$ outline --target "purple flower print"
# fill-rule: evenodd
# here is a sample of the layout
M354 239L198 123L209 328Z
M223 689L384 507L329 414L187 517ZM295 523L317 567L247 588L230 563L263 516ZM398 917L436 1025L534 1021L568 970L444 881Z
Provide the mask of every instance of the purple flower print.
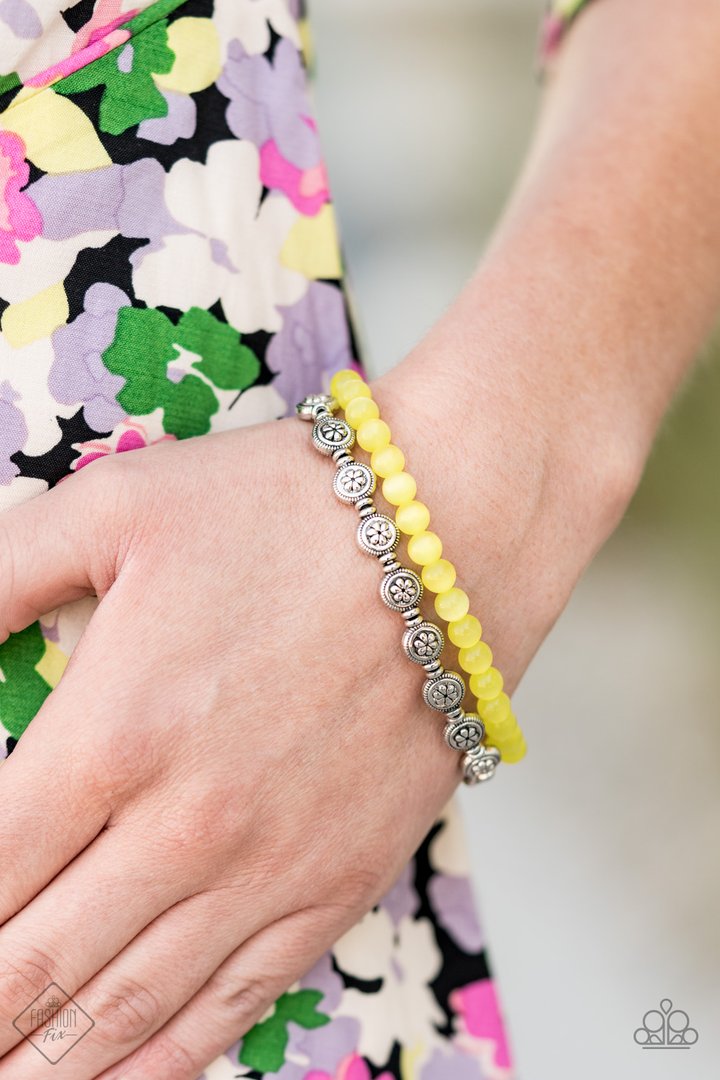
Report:
M463 1056L461 1052L454 1052L451 1056L436 1048L427 1064L423 1066L420 1074L421 1080L446 1080L450 1077L454 1080L486 1080L487 1075L479 1060L476 1056Z
M0 21L4 22L18 38L28 40L39 38L42 32L42 23L38 15L27 0L0 0Z
M158 118L151 118L143 120L138 127L138 137L164 145L171 145L179 139L190 138L195 132L197 120L197 106L191 95L168 90L160 90L168 105L168 112L166 116Z
M28 435L28 428L22 412L15 406L14 402L20 399L20 394L16 392L6 379L0 385L0 484L7 485L18 475L20 470L10 459L12 455L23 448Z
M114 164L105 168L58 175L45 175L27 188L43 217L43 234L47 239L61 240L95 230L115 230L125 237L149 239L150 243L134 254L133 261L140 260L150 251L162 246L163 236L191 231L174 219L165 207L164 189L167 175L160 162L149 157L126 165Z
M438 873L433 876L428 886L428 894L437 918L438 922L461 948L470 953L479 952L484 943L482 930L479 923L471 881L465 876Z
M53 396L62 404L83 404L86 422L97 432L108 432L126 416L117 402L116 397L125 384L125 378L110 372L103 363L102 353L114 340L118 310L131 301L121 289L106 283L96 283L89 288L85 296L85 310L70 323L57 329L52 336L55 358L51 368L48 385Z
M418 911L420 907L420 900L413 883L415 864L413 859L404 869L401 875L393 886L380 900L380 906L387 911L396 928L404 917L412 918Z
M296 48L288 39L281 39L275 48L272 66L265 56L249 56L237 39L228 46L228 58L222 74L217 81L218 89L231 100L227 110L227 122L234 135L251 141L259 148L272 138L285 159L300 169L308 169L318 164L321 159L318 137L308 121L312 114L305 83L305 72Z
M342 1060L355 1051L358 1043L360 1025L358 1020L348 1017L337 1017L324 1027L309 1031L290 1025L290 1042L286 1056L286 1062L277 1074L277 1080L305 1080L309 1067L315 1070L327 1072L333 1077ZM304 1065L296 1064L297 1061L306 1061Z
M283 318L283 326L274 336L268 348L266 357L268 365L278 375L273 385L286 403L288 416L294 411L295 403L305 395L323 385L323 375L352 365L352 355L348 327L345 315L343 296L339 288L323 282L312 282L301 299L294 306L280 308Z

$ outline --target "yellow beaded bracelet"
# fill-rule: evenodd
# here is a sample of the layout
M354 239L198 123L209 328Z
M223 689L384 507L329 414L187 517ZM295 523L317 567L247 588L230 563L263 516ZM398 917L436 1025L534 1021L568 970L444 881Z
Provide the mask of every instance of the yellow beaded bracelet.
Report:
M356 509L360 520L356 536L359 547L379 562L383 573L379 593L384 604L402 617L406 627L401 644L403 652L409 660L423 668L426 677L422 689L422 697L426 706L444 718L443 739L448 748L462 755L462 779L465 784L474 785L486 782L494 776L501 759L499 749L485 743L486 729L480 715L464 711L462 704L466 691L465 680L458 672L447 670L441 660L446 638L438 625L423 618L419 605L424 589L420 576L412 569L401 564L395 556L401 533L397 525L387 514L379 512L373 500L378 477L369 464L357 460L350 451L355 441L355 431L345 419L333 415L339 407L336 398L326 394L310 394L295 405L298 418L312 423L312 443L319 452L333 460L336 467L332 485L336 498Z
M408 537L407 552L409 557L421 570L421 579L426 589L435 594L434 608L438 616L448 624L448 637L458 649L459 664L470 677L469 686L477 701L477 712L484 723L488 742L498 750L504 763L518 763L526 754L525 738L512 710L510 699L503 689L503 676L493 664L492 650L482 638L481 622L469 611L469 599L466 593L455 585L456 571L452 563L442 557L443 548L441 538L430 529L430 512L424 503L416 499L417 487L415 479L405 469L405 458L401 449L392 443L390 427L382 420L370 388L357 371L346 368L332 376L329 391L344 411L346 421L355 432L357 444L370 454L370 466L382 481L382 495L395 509L395 522L399 530Z

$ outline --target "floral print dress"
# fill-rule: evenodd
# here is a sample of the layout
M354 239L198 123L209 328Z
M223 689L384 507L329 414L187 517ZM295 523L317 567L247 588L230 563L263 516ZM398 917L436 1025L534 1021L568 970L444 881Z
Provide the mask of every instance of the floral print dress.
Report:
M4 0L0 4L0 510L41 494L100 456L280 417L342 367L359 364L332 205L307 82L309 41L300 0ZM205 1070L205 1080L274 1077L281 1080L499 1080L512 1076L510 1056L470 886L464 838L452 803L389 894L268 1012L265 1018ZM92 598L56 610L0 646L0 733L4 752L9 754L59 678L97 602Z

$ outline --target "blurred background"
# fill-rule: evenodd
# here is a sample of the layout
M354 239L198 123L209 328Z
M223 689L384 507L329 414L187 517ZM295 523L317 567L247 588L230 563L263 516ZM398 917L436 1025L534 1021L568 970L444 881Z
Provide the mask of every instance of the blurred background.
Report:
M608 1078L716 1080L720 1058L720 662L720 350L709 348L668 416L642 483L625 521L586 575L515 697L532 749L525 763L463 799L478 895L522 1080L604 1080ZM374 375L396 362L441 313L469 275L521 161L540 94L533 63L541 0L310 0L317 59L316 104L368 366ZM667 996L688 1013L701 1038L690 1051L646 1054L632 1040L645 1012Z

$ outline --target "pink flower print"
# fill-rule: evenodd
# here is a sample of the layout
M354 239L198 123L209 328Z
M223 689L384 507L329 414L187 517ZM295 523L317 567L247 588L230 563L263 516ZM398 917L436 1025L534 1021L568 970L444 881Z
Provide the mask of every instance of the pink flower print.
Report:
M74 464L74 471L77 471L96 459L114 453L120 453L141 448L176 437L172 435L164 435L157 439L148 441L144 429L129 427L120 435L114 448L109 443L101 442L90 442L82 444L83 452Z
M461 1029L472 1038L495 1044L494 1064L501 1068L510 1068L512 1063L509 1049L494 983L491 979L483 979L467 985L452 992L449 999L451 1007L458 1015Z
M328 179L324 161L306 168L301 168L286 159L282 154L275 140L270 138L260 147L260 177L264 186L282 191L300 213L306 216L315 216L329 199ZM308 117L303 117L304 122L314 131L316 123Z
M42 218L37 207L30 197L20 189L28 183L29 167L25 158L25 145L22 139L13 132L0 130L0 263L16 265L20 262L20 251L16 241L29 241L40 235L42 228Z
M74 51L68 56L26 80L25 86L44 87L52 84L70 75L128 41L131 37L130 31L121 27L110 29L106 26L104 36L93 38L88 44L78 51ZM127 16L115 21L126 22Z
M331 1075L323 1071L314 1070L307 1074L304 1080L371 1080L371 1073L364 1059L353 1053L341 1061L335 1074ZM394 1080L393 1076L386 1072L378 1075L377 1080Z

